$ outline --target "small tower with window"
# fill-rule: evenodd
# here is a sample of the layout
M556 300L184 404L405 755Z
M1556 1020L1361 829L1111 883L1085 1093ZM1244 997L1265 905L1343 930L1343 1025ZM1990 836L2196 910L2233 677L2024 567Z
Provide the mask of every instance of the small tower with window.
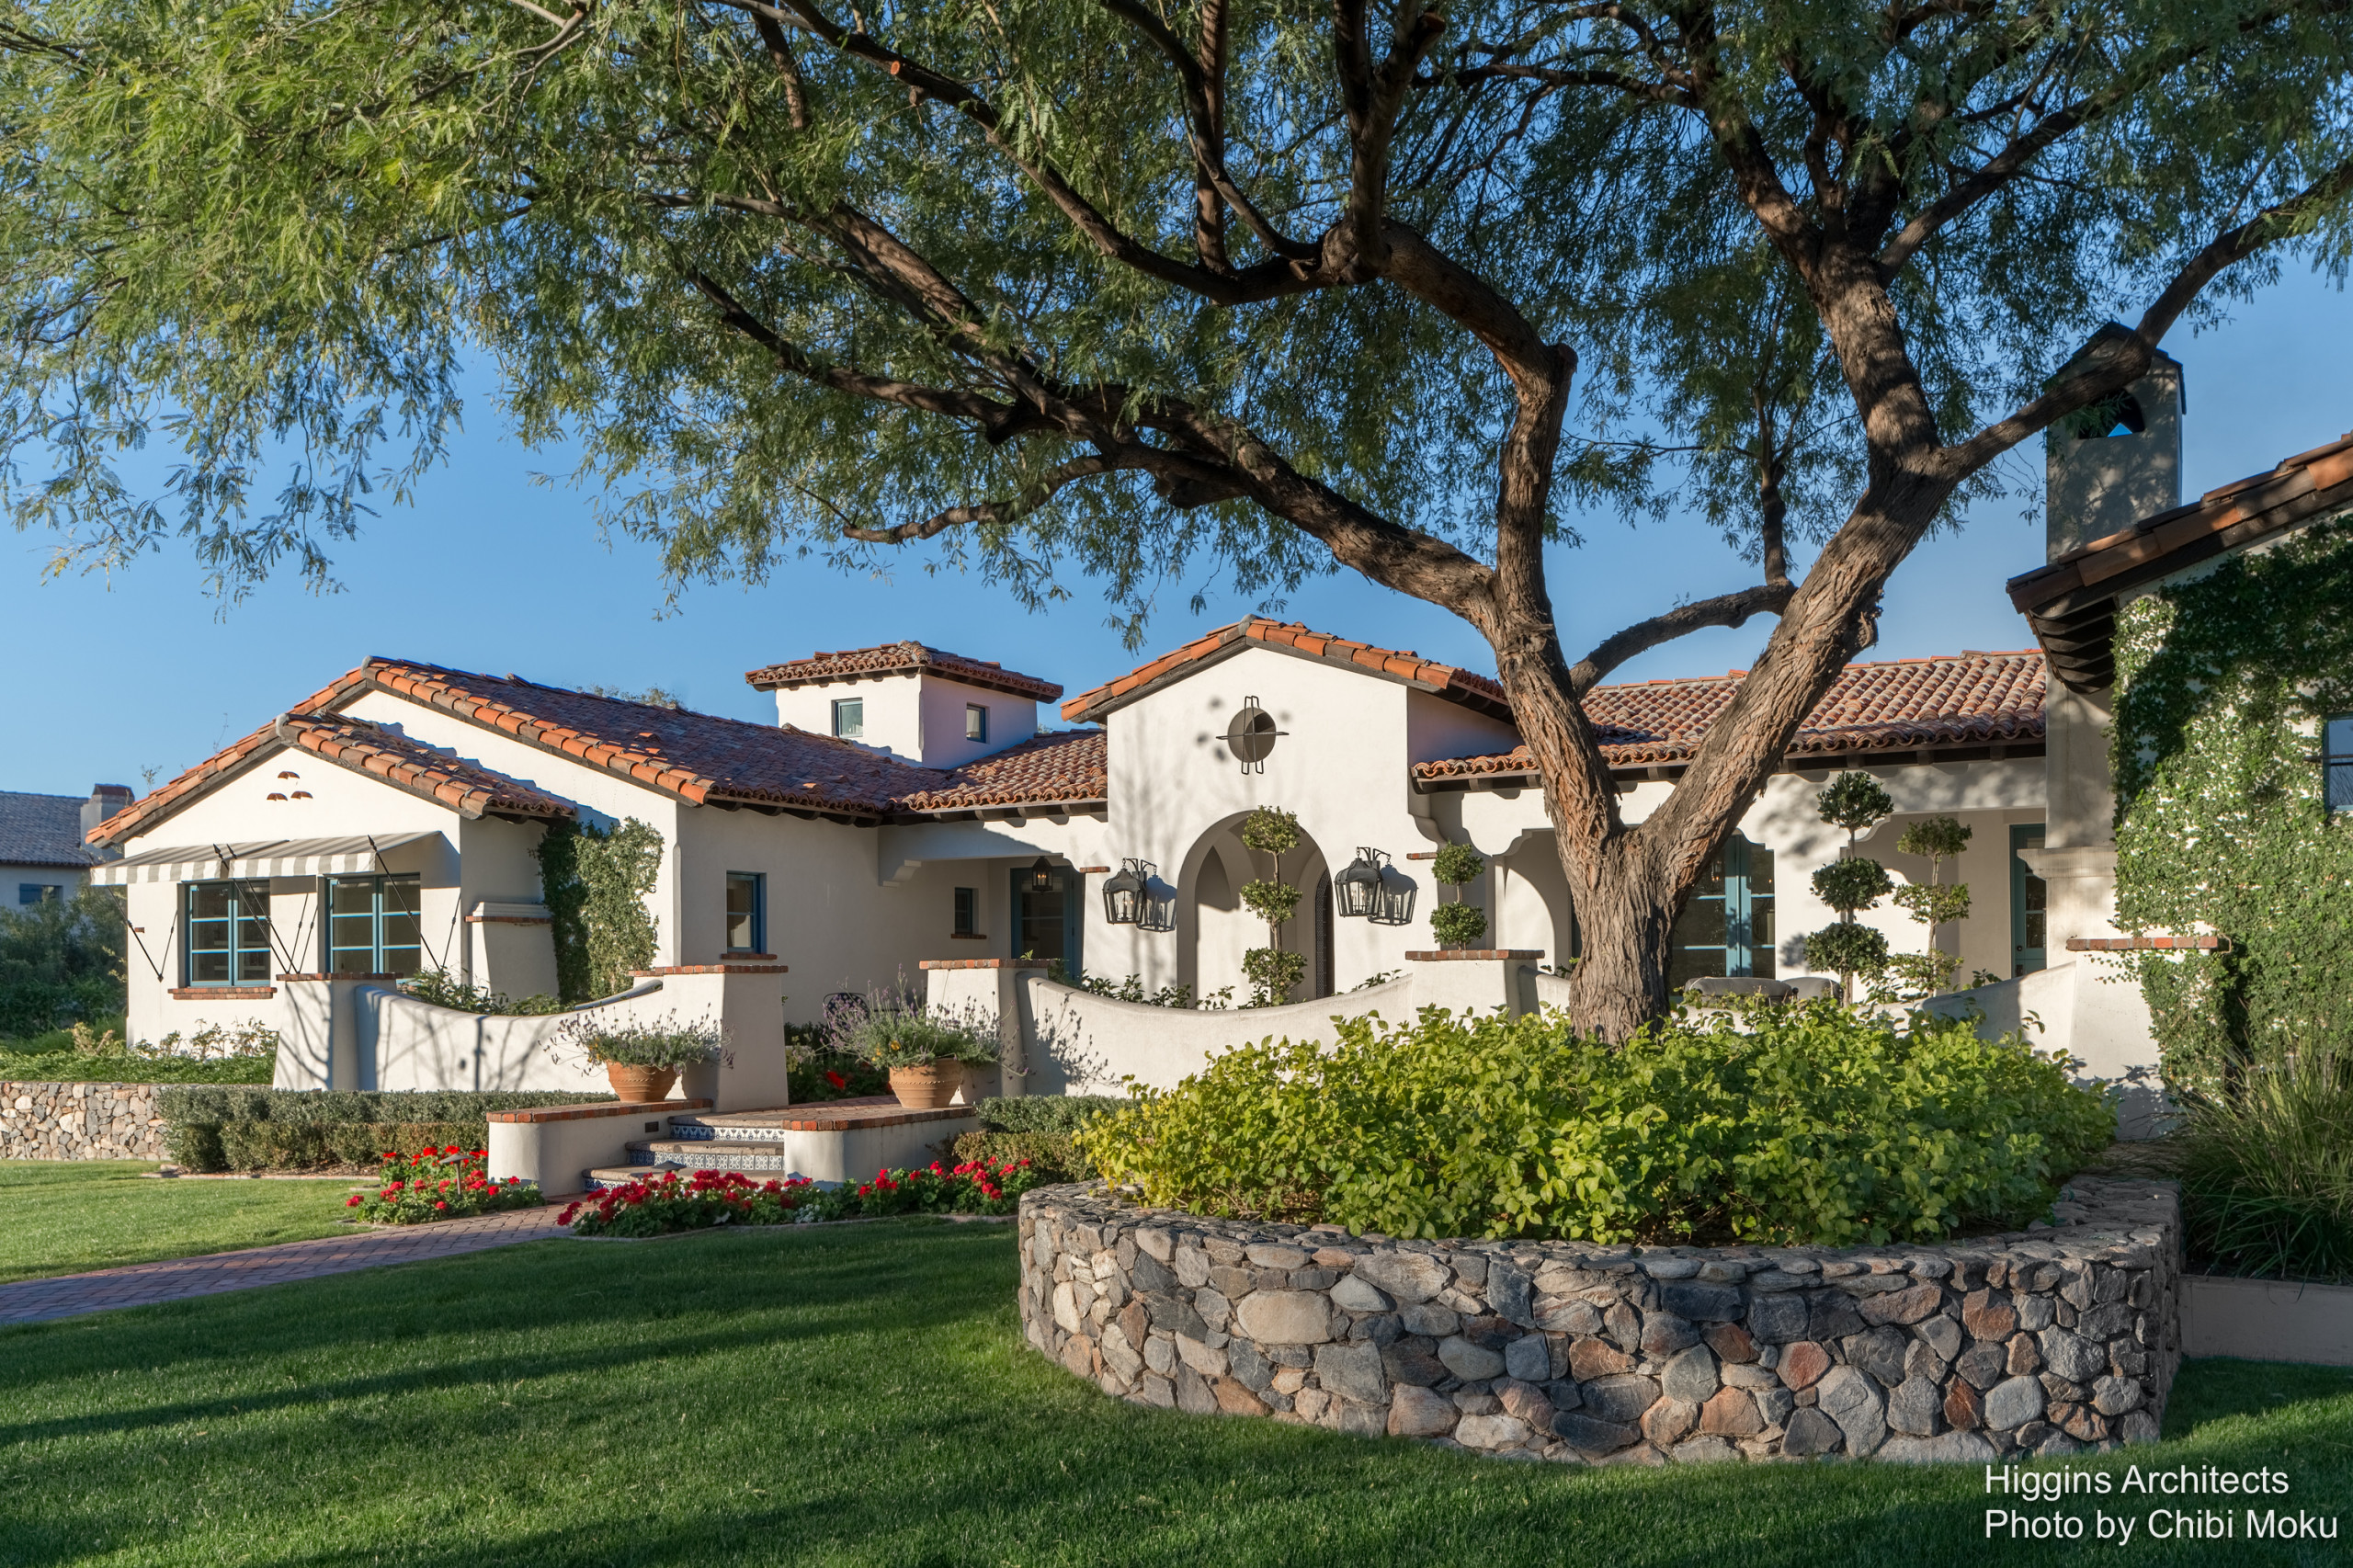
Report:
M854 743L918 767L953 768L1027 742L1037 733L1037 704L1060 699L1062 686L984 662L910 642L815 654L747 672L746 680L756 688L776 693L779 723Z

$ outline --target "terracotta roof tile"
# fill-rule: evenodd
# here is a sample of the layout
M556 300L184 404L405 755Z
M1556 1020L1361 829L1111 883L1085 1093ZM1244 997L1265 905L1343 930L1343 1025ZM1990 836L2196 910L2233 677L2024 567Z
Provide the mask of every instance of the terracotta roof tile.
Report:
M278 739L350 769L374 775L472 818L494 814L554 818L576 815L574 804L511 777L436 749L380 724L353 717L289 714L273 727Z
M902 810L919 812L949 812L1005 805L1104 801L1108 796L1108 744L1105 731L1093 728L1046 734L951 771L944 787L901 796L897 803Z
M1088 690L1063 703L1063 717L1076 722L1092 722L1186 668L1221 659L1255 642L1399 680L1498 718L1509 720L1509 705L1499 684L1490 677L1427 659L1413 652L1384 649L1313 631L1304 627L1255 617L1215 630L1120 676Z
M2113 618L2120 596L2216 555L2353 506L2353 433L2335 441L2284 460L2272 470L2211 489L2200 500L2142 519L2131 528L2087 542L2041 567L2011 579L2006 587L2013 603L2029 619L2061 680L2079 689L2100 689L2113 681Z
M1789 748L1791 755L1821 755L2040 740L2043 737L2044 664L2039 652L2027 650L1848 665L1801 727ZM1615 768L1685 763L1697 751L1709 725L1731 700L1745 671L1722 676L1663 680L1595 687L1584 701L1606 760ZM1415 764L1415 778L1436 779L1534 771L1532 755L1524 744L1507 753Z
M936 649L913 641L860 649L820 653L749 671L745 679L760 690L884 676L932 674L967 685L1050 702L1062 697L1064 688L1058 684L1004 669L994 661L983 661Z

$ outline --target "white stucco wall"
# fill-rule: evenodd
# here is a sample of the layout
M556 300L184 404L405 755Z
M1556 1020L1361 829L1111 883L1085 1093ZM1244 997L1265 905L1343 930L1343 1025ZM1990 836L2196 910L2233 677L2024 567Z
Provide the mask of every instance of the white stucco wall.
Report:
M775 690L779 722L823 735L832 735L835 702L856 698L864 703L861 744L925 767L951 768L1022 743L1037 733L1037 704L1033 699L985 689L926 673L887 675ZM964 739L966 704L977 705L988 710L987 738L977 744Z

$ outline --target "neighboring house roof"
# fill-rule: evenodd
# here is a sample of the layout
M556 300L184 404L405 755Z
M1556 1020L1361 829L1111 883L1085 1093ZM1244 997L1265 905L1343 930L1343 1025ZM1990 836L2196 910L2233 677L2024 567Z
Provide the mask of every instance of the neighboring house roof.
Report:
M1064 689L1060 684L1003 669L996 662L973 659L914 642L903 642L867 648L814 654L746 672L746 682L762 690L891 676L929 674L967 685L1047 702L1061 698Z
M1108 741L1102 729L1088 729L1043 734L1021 744L953 769L943 787L903 796L896 803L904 811L930 814L971 812L981 808L1103 801L1108 799Z
M2040 747L2044 733L2044 662L2037 650L1849 665L1796 733L1788 751L1791 758L1928 749L1948 756L1956 749ZM1715 676L1597 687L1583 702L1609 767L1620 769L1660 767L1688 762L1716 716L1729 704L1746 671ZM1523 744L1506 753L1417 763L1412 771L1426 785L1537 773L1532 754Z
M100 858L82 843L80 813L86 799L0 790L0 864L85 869Z
M2125 595L2227 551L2255 542L2353 506L2353 433L2334 442L2285 460L2271 470L2210 491L2198 501L2149 517L2127 529L2091 541L2007 584L2012 603L2028 617L2055 674L2074 690L2098 690L2112 685L2114 616Z
M1493 678L1427 659L1415 653L1381 648L1310 631L1304 627L1255 617L1221 628L1062 704L1063 717L1074 722L1093 722L1159 687L1256 645L1362 671L1424 690L1507 722L1512 715L1502 687Z
M277 739L358 772L370 774L457 811L462 817L570 818L577 814L574 804L523 781L432 747L382 725L346 715L320 716L289 714L273 727Z

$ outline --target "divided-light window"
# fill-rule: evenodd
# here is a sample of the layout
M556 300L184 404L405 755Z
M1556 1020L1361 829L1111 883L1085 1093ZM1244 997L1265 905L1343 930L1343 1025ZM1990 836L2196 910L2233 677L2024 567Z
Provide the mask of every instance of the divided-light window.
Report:
M835 699L832 704L833 733L837 738L861 739L863 732L863 699Z
M326 969L329 973L415 974L421 968L421 881L416 875L380 875L327 878Z
M268 926L269 898L267 882L214 881L184 884L185 983L191 987L269 984L272 971Z
M959 886L953 890L953 923L952 935L956 937L978 937L978 889Z
M726 880L726 949L732 952L766 952L764 874L730 871Z

